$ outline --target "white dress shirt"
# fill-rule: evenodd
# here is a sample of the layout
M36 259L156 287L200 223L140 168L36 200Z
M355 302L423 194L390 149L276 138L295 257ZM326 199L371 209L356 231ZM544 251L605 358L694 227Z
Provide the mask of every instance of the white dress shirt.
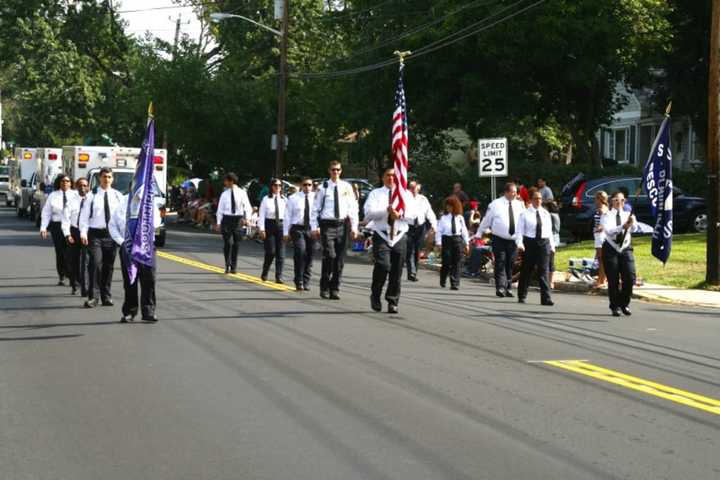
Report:
M284 236L288 236L292 226L304 226L305 210L305 200L307 196L309 207L308 213L311 229L312 223L312 215L315 197L315 192L310 192L307 194L301 191L294 194L287 199L286 210L286 215L287 221L284 222L283 227Z
M469 243L469 235L463 215L454 215L447 213L438 220L435 237L435 242L439 247L442 243L442 236L458 236L462 237L463 241L466 245ZM452 225L454 221L455 225L455 235L452 231L453 229Z
M56 190L49 194L41 212L41 222L40 231L46 231L50 222L62 222L64 212L68 207L73 199L78 195L76 191L72 190L68 190L64 192L61 190ZM65 205L63 205L63 192L65 195L66 201Z
M536 210L532 205L529 208L524 210L519 217L517 228L517 232L516 243L519 248L524 248L524 237L532 238L536 238L537 220L537 212L540 212L541 226L541 239L549 240L550 250L554 252L556 247L552 227L552 218L550 214L545 208L541 207Z
M245 190L233 184L233 187L226 189L221 195L218 204L216 215L216 221L218 225L220 225L224 216L243 216L247 218L252 214L252 206ZM233 195L235 202L235 213L232 213L232 199Z
M410 223L413 223L417 215L416 210L416 203L414 197L407 192L403 197L405 204L405 210L402 216L394 221L392 228L392 239L391 236L391 227L388 222L388 207L390 203L391 190L384 186L379 188L372 190L365 201L364 208L365 219L369 220L368 228L371 229L382 238L391 246L395 245L404 235L408 231Z
M124 243L125 239L127 218L127 204L129 195L124 195L119 206L112 215L108 227L109 232L114 241L120 246ZM156 232L162 221L159 209L154 204L153 213L154 217L153 219Z
M87 196L81 196L76 192L71 201L68 202L68 206L65 211L62 220L62 230L65 237L71 236L71 227L78 228L79 230L79 225L81 209L87 202Z
M613 209L607 212L601 217L600 224L603 228L603 231L605 235L605 241L613 248L620 253L630 247L631 243L631 232L639 230L637 220L633 225L625 234L622 243L618 244L616 240L617 235L622 234L624 225L633 213L626 211L619 212L620 216L620 226L617 225L617 210Z
M87 233L90 228L99 229L106 229L108 226L105 221L104 200L106 193L107 195L111 219L117 209L121 207L123 196L120 192L111 187L107 190L97 187L97 193L89 192L83 209L80 216L80 232L82 237L87 237Z
M326 180L318 189L315 203L311 217L313 231L319 229L319 220L336 220L343 221L349 218L351 222L351 227L353 232L357 233L359 220L359 206L354 194L352 186L347 182L340 180L336 183L331 180ZM334 191L337 187L338 192L339 204L339 218L335 218L334 210L335 212Z
M478 229L478 233L483 232L489 229L493 235L509 240L513 240L517 238L517 228L520 214L525 209L523 203L517 200L512 200L512 205L515 228L515 234L510 236L509 229L509 201L503 196L490 203L483 219Z
M265 220L274 220L277 218L284 222L287 199L281 195L264 196L259 209L258 228L260 232L265 232ZM275 199L277 199L277 204L279 212L279 216L276 218Z
M412 222L420 227L427 222L429 222L435 231L437 228L437 218L427 198L421 194L413 195L415 201L416 213L416 222Z

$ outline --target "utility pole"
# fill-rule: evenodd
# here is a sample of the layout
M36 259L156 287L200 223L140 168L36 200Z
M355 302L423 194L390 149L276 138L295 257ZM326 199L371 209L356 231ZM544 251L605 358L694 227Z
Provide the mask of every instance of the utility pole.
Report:
M714 285L720 284L720 158L720 0L712 0L712 23L710 52L709 91L709 106L707 160L709 184L709 207L707 239L707 268L706 279L709 284Z
M283 171L283 166L285 150L286 124L287 83L288 32L289 16L289 0L281 0L283 5L281 24L280 64L278 110L278 117L276 149L276 158L274 172L275 177L280 177Z
M177 55L178 50L180 33L181 27L181 13L178 13L178 16L176 20L175 34L174 38L173 55L173 61Z

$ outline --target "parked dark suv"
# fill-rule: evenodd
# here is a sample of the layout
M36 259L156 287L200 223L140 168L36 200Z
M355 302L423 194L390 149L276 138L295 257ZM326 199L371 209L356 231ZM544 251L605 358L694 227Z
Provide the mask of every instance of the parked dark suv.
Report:
M639 221L654 226L654 220L651 215L648 198L642 188L642 178L630 176L614 177L605 177L591 180L580 174L563 187L560 198L561 206L560 213L563 228L569 230L576 238L581 239L591 237L594 211L594 198L596 193L601 190L607 192L610 196L621 188L629 193L627 201L632 205L633 211ZM705 232L707 228L707 208L705 199L686 195L680 188L674 186L673 213L673 224L675 232Z

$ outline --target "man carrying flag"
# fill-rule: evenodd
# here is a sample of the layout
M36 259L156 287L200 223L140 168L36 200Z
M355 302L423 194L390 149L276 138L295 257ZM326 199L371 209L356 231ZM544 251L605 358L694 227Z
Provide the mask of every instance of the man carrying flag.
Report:
M152 110L152 104L150 104L147 128L134 178L128 194L125 198L123 208L119 208L109 224L110 235L119 245L125 295L122 311L121 322L133 321L138 312L138 282L140 286L140 310L144 321L157 322L155 311L156 306L155 287L156 280L154 236L155 228L160 222L160 214L154 203L153 161L154 157L155 125Z

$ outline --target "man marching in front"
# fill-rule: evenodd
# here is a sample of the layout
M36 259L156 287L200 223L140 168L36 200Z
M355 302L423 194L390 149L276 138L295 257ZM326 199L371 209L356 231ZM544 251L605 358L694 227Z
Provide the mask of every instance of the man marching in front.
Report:
M64 278L68 276L71 286L75 283L70 268L68 252L68 245L62 230L62 221L67 212L69 204L77 197L77 193L71 189L72 185L71 179L66 174L59 174L54 181L54 191L49 194L41 213L41 217L40 234L43 239L47 239L49 229L54 245L56 270L59 278L58 285L64 285Z
M352 187L349 183L340 179L342 168L340 162L332 161L329 166L330 179L324 182L318 190L311 220L315 238L321 240L323 255L320 285L320 296L324 299L340 300L339 292L347 244L347 234L346 223L350 222L351 236L353 240L358 236L359 208Z
M515 183L506 183L503 196L493 201L488 207L486 214L478 228L478 232L484 232L489 229L492 235L492 249L495 260L494 271L496 293L497 297L513 297L512 291L512 271L517 251L516 239L517 235L516 227L520 214L524 209L523 203L517 200L517 187Z
M548 274L550 253L555 251L555 243L552 228L552 219L549 212L542 205L543 195L537 188L533 187L528 190L531 206L520 214L517 231L517 246L520 251L524 251L523 261L518 290L518 303L525 303L531 275L536 266L541 295L541 304L547 306L553 306L550 289Z
M636 277L635 262L631 238L631 232L637 228L635 216L625 209L625 197L623 193L617 191L612 198L612 208L602 216L597 231L605 233L605 241L602 248L602 260L604 264L608 283L609 305L612 315L616 317L620 317L620 312L629 317L632 313L629 306ZM619 285L622 280L622 287Z
M224 178L224 185L226 189L222 194L219 200L216 216L216 222L215 231L221 231L224 243L225 273L236 273L237 261L240 238L240 228L247 220L253 211L247 193L242 189L237 186L238 179L235 173L227 173Z
M285 218L286 204L287 200L282 193L282 182L278 179L272 179L270 193L263 198L259 209L258 226L260 237L264 242L264 249L265 253L261 277L263 281L267 280L269 269L274 259L275 261L275 273L276 283L283 284L282 278L284 262L283 227Z
M302 180L301 191L289 197L287 202L286 219L283 226L284 241L292 240L294 249L294 282L297 291L308 291L312 272L313 254L315 242L311 229L311 217L316 193L312 192L313 180L307 177Z
M80 216L80 236L82 245L88 246L91 260L88 293L88 299L85 303L85 308L95 308L101 299L103 306L113 306L111 286L117 247L109 232L109 223L116 210L121 207L123 196L120 192L112 188L113 178L113 171L107 167L102 167L99 172L100 186L87 195L87 199Z
M393 208L392 197L395 186L395 176L393 168L387 168L383 175L383 182L384 186L371 191L364 205L365 218L371 221L373 233L373 247L374 265L371 292L371 308L378 312L382 310L381 296L384 285L388 280L388 286L385 297L388 303L388 313L397 313L400 293L403 264L406 258L408 225L415 219L415 199L408 193L403 197L405 208L402 214Z
M415 210L416 216L409 226L407 244L407 252L406 257L407 273L408 281L417 282L417 273L420 256L420 251L422 250L427 232L428 222L433 232L437 227L437 219L427 198L420 193L421 189L421 185L414 181L411 181L408 186L408 192L411 193L415 201Z

